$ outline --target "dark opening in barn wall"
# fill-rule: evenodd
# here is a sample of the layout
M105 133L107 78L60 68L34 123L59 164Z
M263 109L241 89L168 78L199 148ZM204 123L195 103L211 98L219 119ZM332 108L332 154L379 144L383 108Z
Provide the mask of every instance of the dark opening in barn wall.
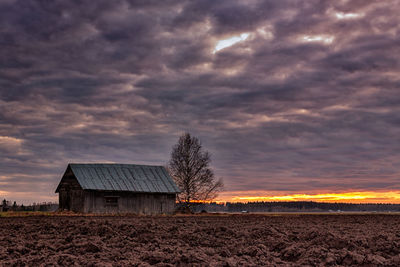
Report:
M120 197L116 196L105 196L104 199L105 202L105 206L118 206L118 198Z
M174 211L176 195L180 191L163 166L158 166L136 165L130 164L69 164L56 190L59 194L60 209L71 210L76 212L97 213L115 213L120 212L146 214L152 214L171 213Z

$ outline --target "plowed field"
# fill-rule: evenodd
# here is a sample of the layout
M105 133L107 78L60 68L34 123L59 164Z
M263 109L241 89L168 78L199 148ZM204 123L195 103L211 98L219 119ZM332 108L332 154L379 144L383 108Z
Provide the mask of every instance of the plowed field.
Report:
M0 218L0 266L50 266L54 265L73 266L134 266L141 265L172 266L176 265L219 266L295 266L303 265L320 266L338 265L353 266L400 266L400 215L294 215L270 216L249 214L224 216L219 215L141 217L34 217Z

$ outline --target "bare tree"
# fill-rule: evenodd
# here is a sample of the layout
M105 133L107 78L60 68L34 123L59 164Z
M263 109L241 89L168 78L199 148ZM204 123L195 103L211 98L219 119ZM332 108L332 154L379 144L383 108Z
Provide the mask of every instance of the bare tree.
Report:
M173 148L168 168L172 177L181 191L178 197L179 202L184 204L189 208L191 201L208 201L214 199L223 187L223 183L221 179L216 181L212 170L209 166L211 159L209 152L203 151L201 143L199 139L185 132L179 139L177 144Z

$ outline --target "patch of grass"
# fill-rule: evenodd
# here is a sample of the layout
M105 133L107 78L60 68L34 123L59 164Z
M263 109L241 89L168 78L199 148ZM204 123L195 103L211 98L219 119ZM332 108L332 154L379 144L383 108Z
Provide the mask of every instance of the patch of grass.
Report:
M0 212L0 217L20 217L37 216L54 216L55 212L34 211L9 211L7 212Z
M65 216L72 217L139 217L137 216L142 217L152 216L150 215L140 215L132 213L77 213L69 211L56 212L32 211L10 211L6 212L0 212L0 218L3 217L58 217L67 217ZM163 215L164 216L170 216L168 215ZM162 215L158 215L158 216L162 216Z

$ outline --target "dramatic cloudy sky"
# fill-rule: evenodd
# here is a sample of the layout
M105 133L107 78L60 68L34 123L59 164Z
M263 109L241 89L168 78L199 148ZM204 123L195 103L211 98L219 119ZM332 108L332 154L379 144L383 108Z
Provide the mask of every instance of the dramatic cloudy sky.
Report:
M396 0L374 1L363 0L343 1L291 0L267 1L201 0L195 1L105 0L97 1L0 0L0 197L26 202L56 200L54 190L68 162L114 162L164 165L169 159L171 148L183 132L187 131L200 138L205 148L211 152L216 176L225 179L224 197L355 192L400 192L400 2Z

